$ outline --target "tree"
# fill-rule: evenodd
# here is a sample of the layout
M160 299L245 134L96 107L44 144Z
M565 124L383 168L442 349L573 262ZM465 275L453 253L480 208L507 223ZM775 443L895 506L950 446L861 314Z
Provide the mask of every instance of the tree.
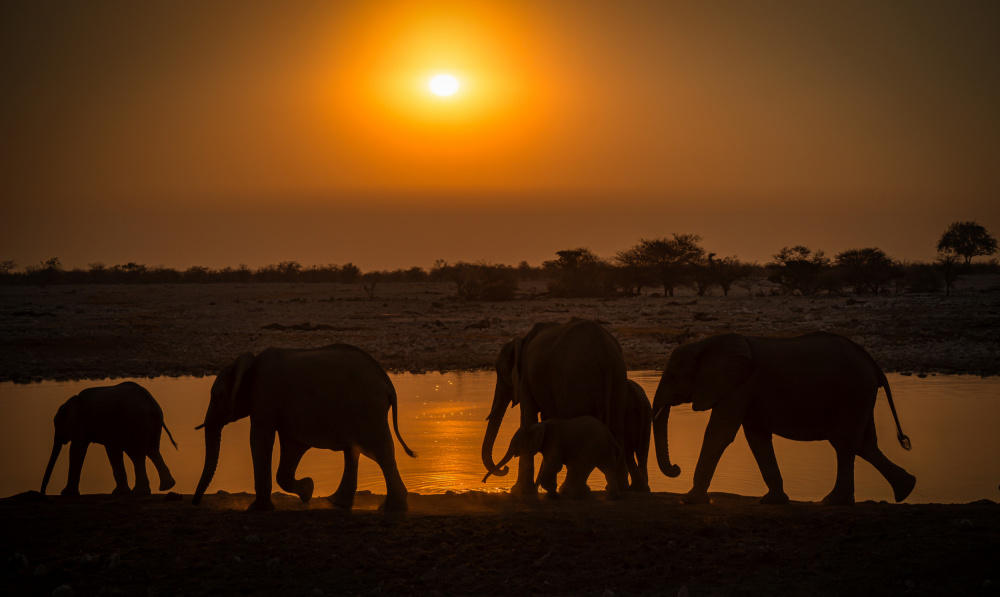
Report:
M856 294L865 289L878 296L883 285L900 275L895 261L879 248L873 248L849 249L837 254L834 259L835 266L839 269L844 281L853 286Z
M730 256L714 262L715 266L713 274L714 282L719 285L723 292L724 296L728 296L728 293L733 284L748 277L755 268L755 264L744 262L734 256Z
M629 249L617 252L613 260L618 267L620 284L627 294L635 296L641 294L643 286L653 286L657 285L656 274L641 252L641 248L637 245Z
M684 279L691 265L705 258L705 249L698 244L701 240L700 236L693 234L681 234L673 233L672 238L660 237L649 239L640 239L638 244L632 248L637 251L637 259L641 262L646 264L657 272L664 289L664 296L673 296L675 288L684 283Z
M569 298L604 296L609 294L607 278L608 265L588 248L579 248L575 249L557 251L558 259L543 262L543 268L553 274L558 279L548 284L549 293L553 296Z
M773 256L773 261L766 266L772 273L767 279L781 286L785 293L790 294L797 292L804 296L814 295L822 289L825 281L824 274L830 269L830 261L821 250L814 253L811 249L801 245L786 247Z
M998 241L985 228L974 221L953 222L942 235L937 245L938 252L963 257L964 265L968 266L974 257L992 255L998 251Z

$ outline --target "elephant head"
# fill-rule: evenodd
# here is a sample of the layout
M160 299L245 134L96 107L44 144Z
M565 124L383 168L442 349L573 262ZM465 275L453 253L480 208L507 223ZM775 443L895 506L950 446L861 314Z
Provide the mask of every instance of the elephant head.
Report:
M73 432L72 430L75 411L75 404L77 396L73 396L59 408L54 418L54 425L55 429L53 446L50 457L44 475L40 491L40 493L44 495L55 464L61 451L62 446L71 441Z
M545 424L537 423L527 427L520 427L513 435L507 452L498 464L494 465L481 481L485 482L492 475L503 476L507 474L508 468L504 465L516 456L527 454L533 455L541 451L545 435Z
M244 353L238 357L236 361L221 370L212 386L210 402L204 423L195 428L205 430L206 453L204 467L192 503L198 506L213 477L217 468L221 447L222 428L227 424L245 417L249 415L249 403L247 399L240 399L240 388L245 374L252 364L255 357L250 353ZM243 397L248 394L243 392Z
M523 340L519 338L506 343L499 354L495 363L497 378L494 397L490 413L487 418L488 424L482 447L482 461L491 474L502 476L508 474L508 467L499 468L493 461L493 447L508 405L512 407L519 404L521 365L520 361L523 344Z
M656 391L653 403L653 432L658 465L663 473L669 477L677 477L680 472L680 468L670 463L668 445L668 423L670 407L691 402L694 411L703 411L713 407L719 400L728 395L745 382L753 370L753 356L749 346L742 336L735 334L726 334L679 346L673 350Z

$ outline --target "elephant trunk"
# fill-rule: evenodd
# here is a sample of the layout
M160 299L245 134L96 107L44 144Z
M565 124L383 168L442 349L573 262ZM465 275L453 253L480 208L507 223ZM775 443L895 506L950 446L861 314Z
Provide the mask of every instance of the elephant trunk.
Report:
M196 505L200 504L201 499L208 487L216 471L219 459L221 448L221 442L222 426L209 426L205 425L205 443L206 447L204 468L194 496L192 500L192 504Z
M500 465L494 464L493 459L493 449L504 415L504 410L495 408L488 418L488 424L482 447L482 459L483 463L489 472L487 477L491 474L498 476L506 476L509 470L507 467L499 468Z
M44 496L53 469L62 448L62 444L57 437L54 441L51 455L46 468L41 486L40 493Z
M658 409L654 408L653 423L653 433L655 440L655 449L658 465L662 473L671 478L677 478L681 472L679 467L670 463L668 443L668 423L670 406L668 405Z
M502 476L508 475L509 467L505 466L515 455L515 447L513 441L508 449L508 450L499 463L496 464L483 478L482 482L485 482L491 475Z

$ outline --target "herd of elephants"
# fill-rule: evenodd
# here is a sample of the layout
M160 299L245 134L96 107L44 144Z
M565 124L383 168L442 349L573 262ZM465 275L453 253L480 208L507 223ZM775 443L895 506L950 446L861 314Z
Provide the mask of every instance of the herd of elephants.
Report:
M668 420L671 406L690 403L695 411L712 410L690 490L681 497L684 503L704 503L718 461L741 427L768 489L760 502L780 505L788 502L772 444L773 435L800 441L828 440L836 450L836 481L824 504L853 504L855 456L870 462L891 485L896 501L903 501L914 488L916 478L888 460L878 448L873 412L879 387L886 393L901 445L909 450L909 439L902 433L886 377L867 351L848 339L832 333L812 333L788 339L722 334L676 347L668 359L651 405L641 386L627 379L623 351L611 333L595 321L574 318L566 323L537 323L528 333L505 344L496 359L496 388L481 450L488 477L508 475L507 462L518 456L517 475L511 494L536 494L540 485L550 495L577 496L588 492L587 479L596 467L606 476L608 499L619 498L621 490L649 491L647 465L652 430L659 469L672 478L681 472L668 458ZM250 510L272 510L272 458L275 434L281 438L276 480L280 488L308 502L315 488L312 479L294 477L301 458L310 447L344 452L344 473L337 490L329 499L338 507L351 509L356 491L360 453L379 464L386 482L385 512L407 510L407 491L398 471L387 415L391 410L393 432L407 456L415 456L399 435L396 391L387 373L371 355L353 345L339 344L309 349L267 349L258 354L244 353L217 374L203 424L206 444L204 468L192 501L199 504L218 466L223 426L248 416L256 498ZM163 414L150 392L134 382L112 386L87 388L61 405L54 419L55 438L40 490L43 495L63 445L71 443L68 481L62 495L77 495L84 457L90 443L104 444L113 470L117 493L150 494L144 459L151 458L164 492L176 484L159 452ZM494 444L507 408L520 407L520 424L499 464L493 461ZM135 468L134 488L129 488L122 455L127 453ZM543 454L537 478L534 473L534 454ZM557 490L557 475L564 466L568 472Z

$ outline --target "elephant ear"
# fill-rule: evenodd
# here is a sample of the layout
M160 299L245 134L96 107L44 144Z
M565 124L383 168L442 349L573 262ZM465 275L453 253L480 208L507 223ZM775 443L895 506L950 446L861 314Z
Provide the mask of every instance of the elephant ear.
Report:
M238 392L246 372L253 363L254 357L252 353L243 353L231 364L221 370L212 386L211 393L211 399L205 422L195 429L199 429L207 425L222 426L249 415L249 404L243 404L237 401Z
M752 351L744 338L737 334L727 334L710 340L699 356L696 370L692 406L693 411L702 411L710 409L721 399L735 390L747 380L752 373L754 365Z
M546 425L543 423L534 423L528 430L526 441L527 453L536 454L542 451L546 430Z

